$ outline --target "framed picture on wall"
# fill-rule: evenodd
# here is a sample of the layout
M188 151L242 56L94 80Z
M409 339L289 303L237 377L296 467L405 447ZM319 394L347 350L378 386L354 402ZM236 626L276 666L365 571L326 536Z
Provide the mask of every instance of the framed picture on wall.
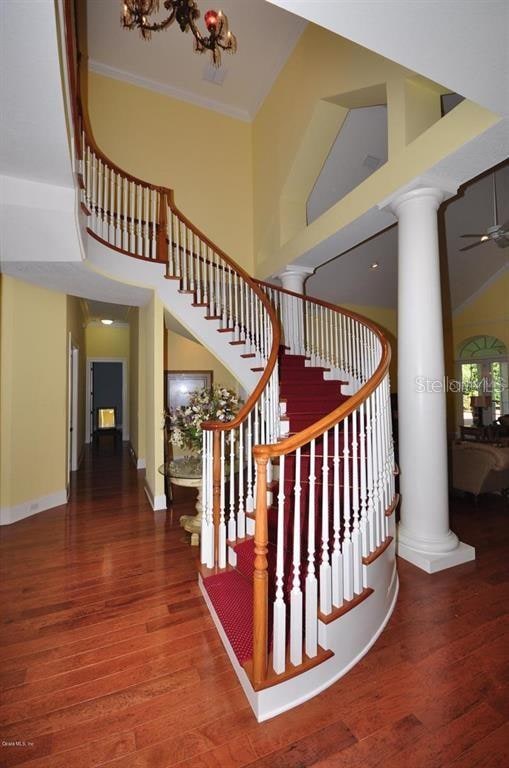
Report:
M213 370L205 370L203 371L165 371L165 392L166 406L167 410L172 410L187 405L189 398L192 393L205 387L208 388L212 387L213 379Z

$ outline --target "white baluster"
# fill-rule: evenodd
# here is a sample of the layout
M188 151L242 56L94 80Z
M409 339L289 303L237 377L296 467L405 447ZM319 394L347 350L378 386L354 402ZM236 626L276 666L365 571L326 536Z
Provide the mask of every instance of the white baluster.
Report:
M115 222L115 243L117 247L122 248L122 206L123 202L122 195L122 178L120 174L116 174L116 198L117 204Z
M305 646L306 654L310 657L316 656L317 652L317 609L318 605L317 594L317 581L315 573L315 459L315 440L313 439L310 444L310 464L309 487L308 526L308 562L305 591Z
M236 530L235 509L236 505L235 492L235 430L233 429L229 431L230 441L230 456L229 479L229 499L230 505L228 525L228 539L231 541L236 541Z
M218 564L219 568L226 568L226 551L227 547L226 536L225 505L225 432L221 430L220 437L220 481L221 485L220 492L220 508L218 532Z
M99 159L98 164L98 184L97 207L97 214L98 218L97 227L97 233L102 239L103 235L103 220L104 216L103 207L103 165L101 159Z
M286 643L286 606L284 600L284 514L285 496L284 492L285 456L281 455L279 462L279 482L277 536L276 577L276 591L274 604L273 637L273 668L277 675L285 671Z
M303 617L303 602L300 578L301 548L301 448L297 448L295 456L294 512L293 519L293 579L290 600L290 660L293 665L298 665L302 663L302 639Z
M333 522L334 536L333 551L331 560L332 580L332 602L335 607L340 607L343 603L343 560L340 545L340 530L341 526L340 507L340 462L339 439L339 424L335 424L334 429L334 447L333 470Z
M93 232L97 233L98 229L97 210L97 197L98 175L98 163L97 158L95 154L92 154L92 187L91 210L92 216L91 227Z
M366 442L365 411L365 403L361 402L359 410L359 434L360 456L360 524L362 557L368 556L369 552L369 533L368 510L367 471Z
M376 396L375 391L371 397L372 429L372 451L373 473L373 489L374 511L375 535L375 544L377 548L382 542L382 532L380 524L380 505L381 507L379 492L379 466L378 462L379 456L378 412Z
M139 184L135 184L135 218L134 222L135 226L136 242L136 254L139 256L143 255L142 225L142 212L141 187Z
M373 451L372 428L371 395L366 401L366 466L367 470L368 520L369 552L373 552L376 547L376 536L375 513L373 483Z
M201 242L196 233L193 237L193 258L195 265L195 299L196 303L201 304L203 300L202 261L201 256Z
M353 559L353 586L355 594L360 594L363 589L362 566L362 544L360 526L360 516L359 487L358 446L358 413L356 410L351 413L352 435L352 499L353 521L352 541Z
M253 485L253 462L252 451L253 443L252 420L252 411L248 413L247 424L247 444L246 448L247 464L247 476L246 499L246 512L250 514L253 512L254 508Z
M329 501L328 476L329 472L328 461L328 441L329 433L328 430L322 436L323 455L322 458L322 507L321 511L322 523L322 545L321 560L319 572L320 578L320 611L324 614L329 614L332 609L332 588L331 579L332 575L329 554Z
M344 598L348 601L353 599L354 590L353 579L353 550L351 536L351 516L350 493L350 464L349 431L349 417L346 416L343 423L344 425L343 438L344 442L343 453L343 459L344 481L343 485L344 499L343 507L344 527L343 556L343 568Z
M204 481L203 480L202 496L203 500L201 540L201 563L212 569L214 565L214 535L212 501L212 487L213 483L212 470L213 459L212 452L212 440L213 432L205 430L203 432L203 461L202 470Z
M142 239L142 253L145 258L149 258L150 254L150 243L148 227L149 217L148 190L144 185L141 189L141 214L140 227Z
M237 531L237 535L240 539L244 538L246 534L245 523L245 505L244 472L245 463L244 446L244 435L245 421L239 426L239 446L238 455L239 469L238 480L239 484L238 495Z
M116 212L115 189L116 188L114 175L115 176L113 169L110 169L109 176L110 185L109 202L109 207L110 211L109 218L108 238L110 243L115 244L116 239L115 222Z
M122 241L121 246L124 251L129 251L129 219L128 196L128 181L124 176L121 180L122 188L122 195L123 203L122 207L123 211L122 228Z
M129 250L131 254L136 254L135 223L136 216L135 205L135 184L132 180L129 183L129 210L130 214L129 229L130 238L129 236Z

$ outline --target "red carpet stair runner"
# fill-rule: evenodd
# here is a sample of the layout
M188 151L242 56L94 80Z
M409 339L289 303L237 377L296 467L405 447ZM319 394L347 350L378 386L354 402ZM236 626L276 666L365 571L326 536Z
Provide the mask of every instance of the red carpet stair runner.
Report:
M234 546L236 566L204 578L203 582L205 588L239 663L243 664L252 658L253 648L253 591L254 545L252 538L247 538ZM341 381L324 380L325 368L307 367L305 357L283 353L280 358L280 398L286 409L283 419L289 419L289 434L303 430L339 406L349 398L341 393ZM292 545L290 521L292 517L294 496L294 463L291 456L287 458L285 470L285 507L284 511L285 569L284 591L286 599L290 593L292 578ZM268 511L269 542L268 555L269 585L273 585L276 565L277 505L276 498ZM322 452L318 449L315 458L315 516L317 529L322 501L321 497L320 470L322 463ZM301 584L304 589L307 542L307 515L303 513L301 524ZM310 457L303 454L301 468L303 478L310 474ZM303 510L308 508L307 483L302 480L301 503ZM269 610L269 640L271 636L272 614ZM315 567L318 571L319 552L317 547ZM269 594L269 603L274 599L274 594ZM332 457L332 449L327 453Z

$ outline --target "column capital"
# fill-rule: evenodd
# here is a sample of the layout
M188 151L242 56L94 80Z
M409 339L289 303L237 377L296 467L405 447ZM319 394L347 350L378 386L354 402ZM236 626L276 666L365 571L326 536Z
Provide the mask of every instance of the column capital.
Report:
M301 277L304 279L315 272L315 268L302 265L293 265L288 265L276 275L279 279L283 280L284 277Z
M441 203L454 196L457 192L460 185L453 180L441 177L437 177L431 174L427 174L416 178L409 183L400 188L379 203L377 207L381 210L387 209L398 217L400 206L412 199L427 199L432 202L435 209L438 209Z

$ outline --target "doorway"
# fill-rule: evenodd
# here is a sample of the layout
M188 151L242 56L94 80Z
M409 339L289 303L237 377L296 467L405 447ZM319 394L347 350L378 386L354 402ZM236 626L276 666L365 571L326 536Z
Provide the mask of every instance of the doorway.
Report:
M98 423L99 414L103 415L106 409L114 414L114 421L115 427L122 435L122 441L129 440L127 386L127 360L120 358L88 358L87 393L87 442L91 442L94 434L100 425Z

